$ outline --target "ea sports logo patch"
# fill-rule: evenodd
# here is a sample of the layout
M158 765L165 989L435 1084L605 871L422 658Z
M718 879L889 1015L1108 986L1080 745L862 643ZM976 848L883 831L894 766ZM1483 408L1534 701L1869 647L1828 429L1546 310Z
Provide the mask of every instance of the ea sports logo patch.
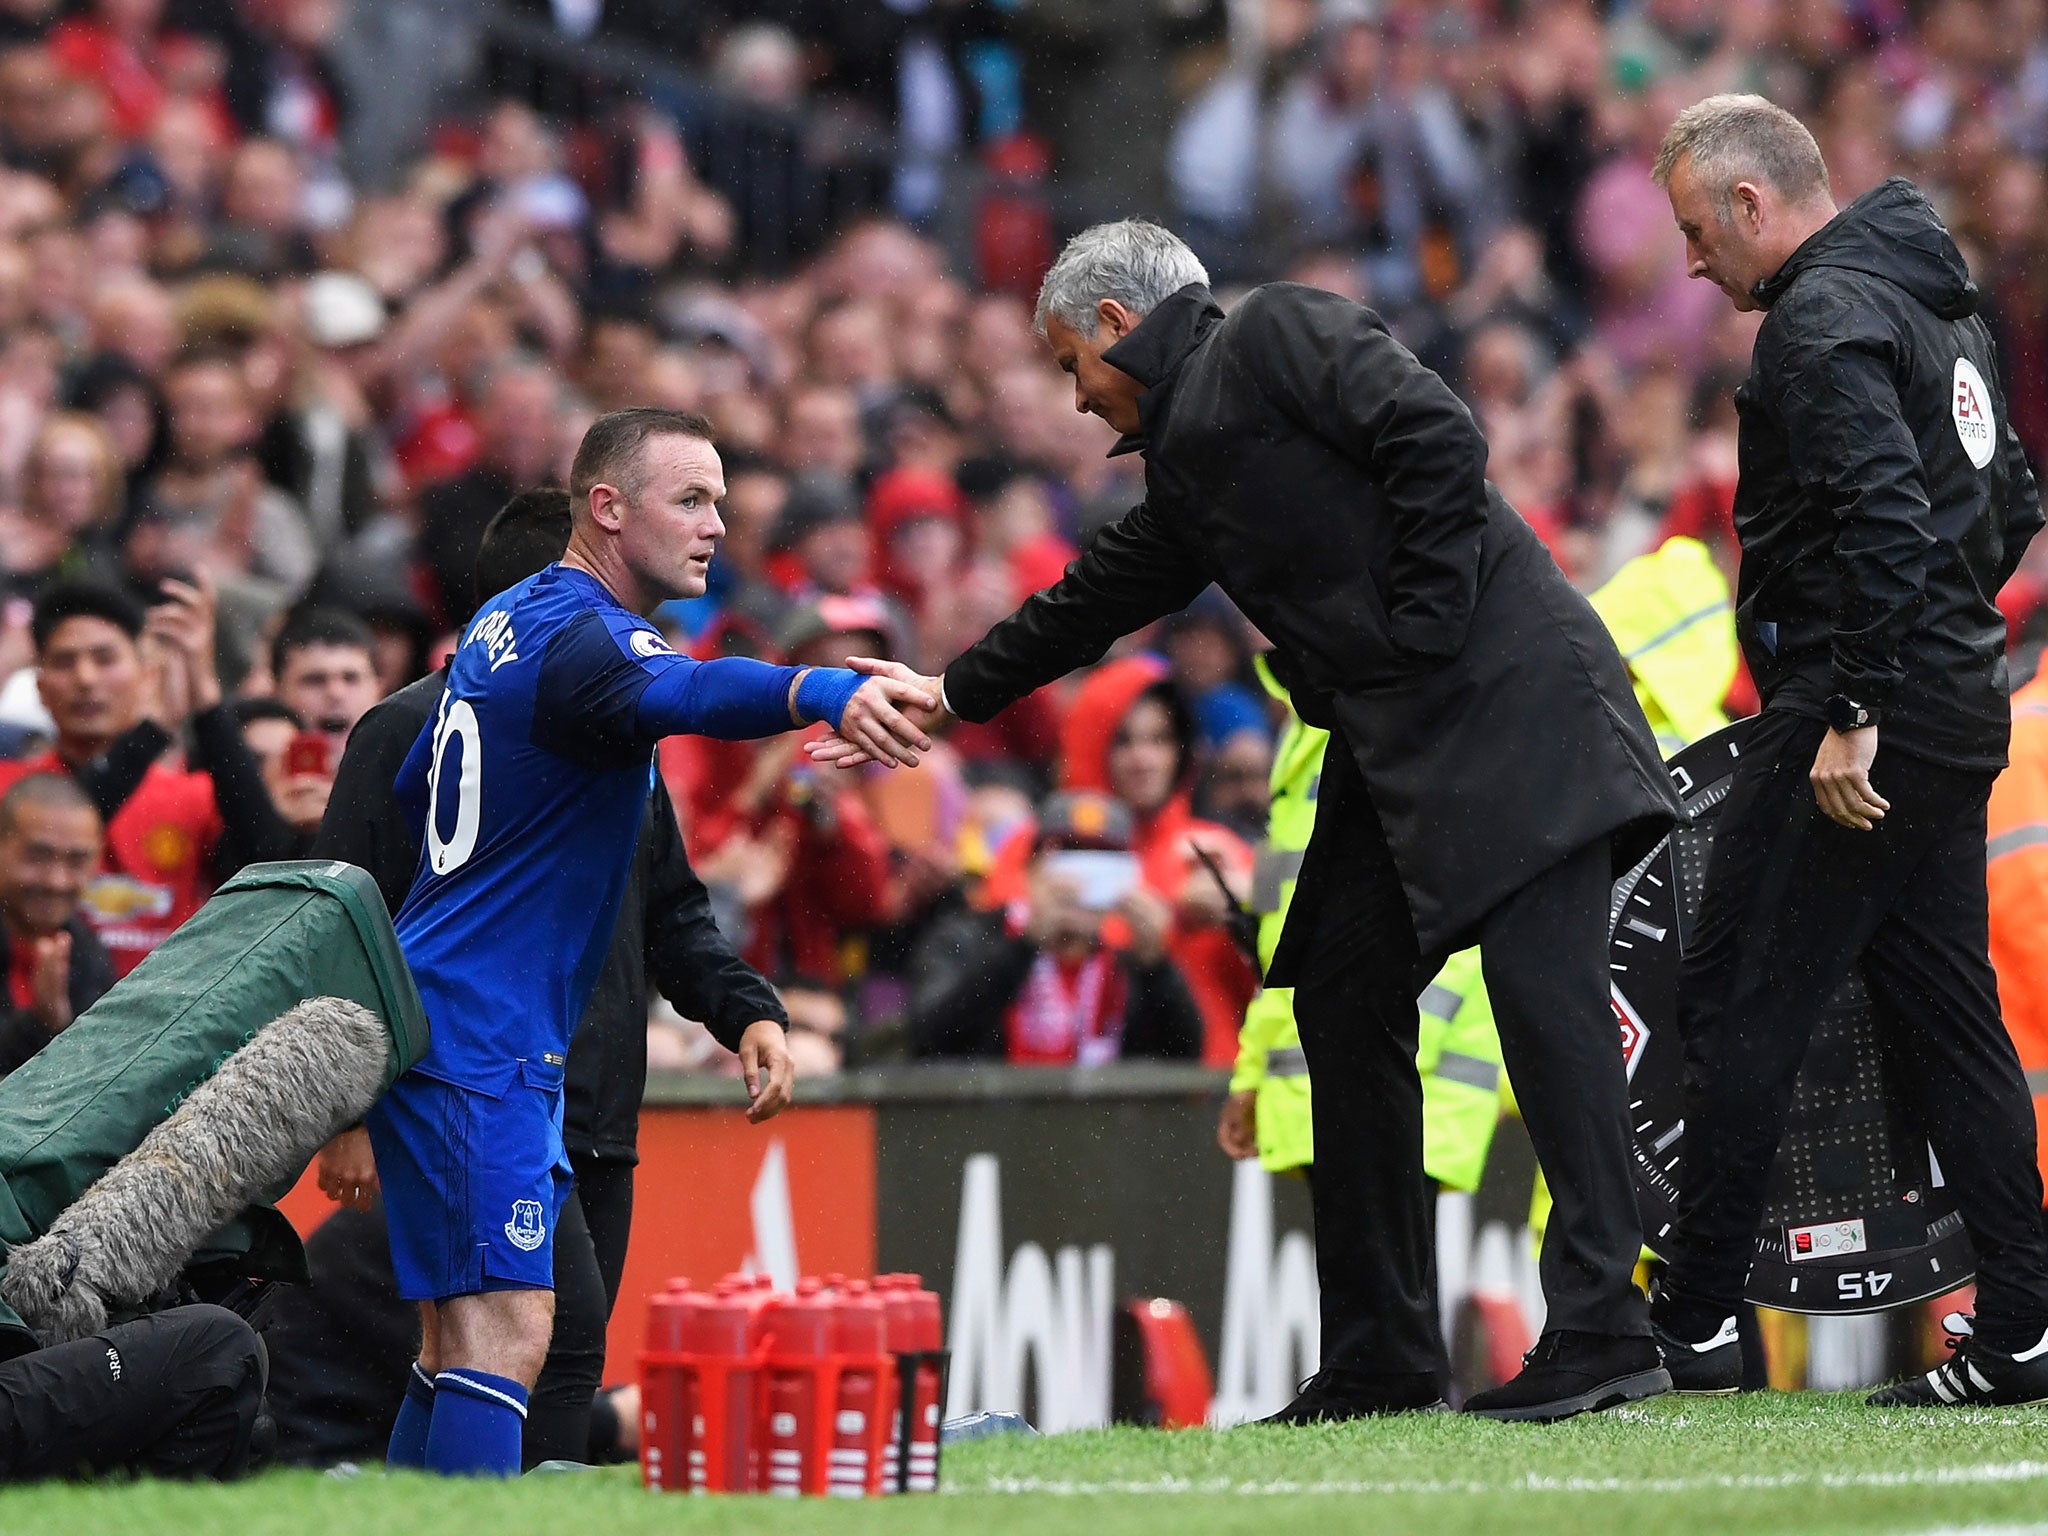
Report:
M1992 408L1992 397L1981 373L1967 357L1959 357L1953 367L1952 414L1959 439L1970 461L1976 468L1983 469L1990 463L1995 451L1997 433Z
M651 630L634 630L629 645L635 655L644 658L659 654L674 654L673 649L662 636Z

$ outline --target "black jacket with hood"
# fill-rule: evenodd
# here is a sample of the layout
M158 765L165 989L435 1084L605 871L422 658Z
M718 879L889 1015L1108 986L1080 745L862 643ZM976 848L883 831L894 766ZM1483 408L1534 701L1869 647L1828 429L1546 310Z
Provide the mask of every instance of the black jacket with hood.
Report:
M1739 391L1740 475L1734 513L1742 554L1738 599L1738 634L1766 707L1819 717L1830 694L1841 694L1879 711L1881 740L1903 752L1960 767L2002 767L2008 735L2006 625L1994 599L2044 520L2035 481L2010 425L1991 336L1964 261L1931 205L1911 183L1895 177L1857 200L1806 241L1755 293L1768 313L1757 337L1751 375Z

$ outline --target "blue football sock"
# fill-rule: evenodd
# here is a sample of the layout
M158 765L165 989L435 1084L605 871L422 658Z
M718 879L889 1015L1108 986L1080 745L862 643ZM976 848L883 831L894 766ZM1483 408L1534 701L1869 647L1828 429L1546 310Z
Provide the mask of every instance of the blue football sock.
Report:
M517 1476L520 1472L523 1428L529 1391L512 1379L466 1368L441 1371L434 1379L434 1405L425 1450L426 1469L444 1475Z
M387 1466L418 1469L426 1466L427 1440L435 1399L434 1381L416 1359L411 1366L404 1397L390 1439L387 1451Z

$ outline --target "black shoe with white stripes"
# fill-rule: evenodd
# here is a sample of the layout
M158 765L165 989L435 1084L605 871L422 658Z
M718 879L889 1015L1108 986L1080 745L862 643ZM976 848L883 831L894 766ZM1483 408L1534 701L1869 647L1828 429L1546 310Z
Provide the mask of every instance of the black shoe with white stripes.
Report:
M2013 1355L1992 1350L1974 1336L1973 1318L1953 1312L1942 1320L1953 1353L1932 1371L1884 1387L1867 1397L1870 1407L2011 1406L2048 1402L2048 1331L2032 1347Z
M1743 1361L1737 1319L1730 1315L1711 1338L1697 1343L1682 1339L1658 1324L1653 1314L1651 1332L1676 1393L1686 1395L1729 1395L1740 1391L1743 1378Z

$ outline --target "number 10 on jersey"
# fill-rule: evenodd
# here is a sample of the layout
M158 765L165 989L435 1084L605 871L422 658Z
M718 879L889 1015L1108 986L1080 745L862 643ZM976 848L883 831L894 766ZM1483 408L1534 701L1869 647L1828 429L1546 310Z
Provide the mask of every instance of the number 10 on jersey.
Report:
M462 866L474 852L480 824L481 731L477 717L469 701L452 698L444 691L437 714L428 784L428 807L426 831L430 866L434 874L444 875ZM445 839L441 836L442 780L450 743L453 739L461 742L455 824L452 836Z

